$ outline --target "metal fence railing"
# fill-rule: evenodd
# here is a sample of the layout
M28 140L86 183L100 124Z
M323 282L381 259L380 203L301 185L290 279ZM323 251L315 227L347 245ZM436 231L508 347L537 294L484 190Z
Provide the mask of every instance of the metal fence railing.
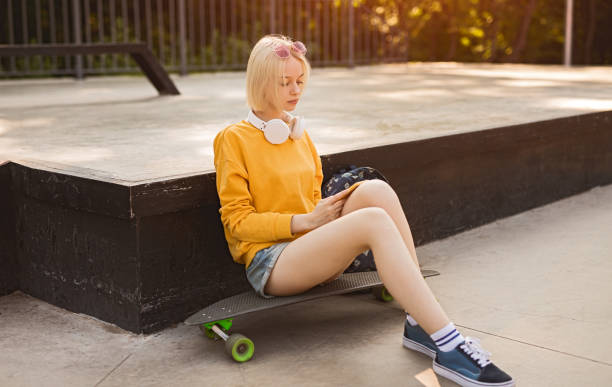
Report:
M59 43L88 43L145 42L167 70L184 74L194 71L245 69L251 47L263 35L269 33L282 33L304 42L309 50L308 56L313 66L350 66L361 64L408 60L407 33L396 23L389 23L382 14L380 7L369 6L367 1L337 0L0 0L0 45ZM112 54L68 57L0 57L0 77L40 75L105 74L138 72L138 68L128 55Z

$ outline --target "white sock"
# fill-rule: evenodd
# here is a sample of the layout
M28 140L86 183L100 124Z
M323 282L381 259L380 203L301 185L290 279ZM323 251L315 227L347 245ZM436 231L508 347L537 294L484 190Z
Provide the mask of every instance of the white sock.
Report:
M465 340L463 336L457 331L453 323L449 321L449 324L431 335L432 339L440 350L446 352L453 350L457 345L461 343Z
M419 324L414 319L414 318L407 313L406 314L406 318L408 322L411 326L415 326Z

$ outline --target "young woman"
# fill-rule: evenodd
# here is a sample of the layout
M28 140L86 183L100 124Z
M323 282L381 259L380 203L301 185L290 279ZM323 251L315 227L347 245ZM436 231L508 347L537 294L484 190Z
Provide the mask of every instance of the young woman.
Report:
M335 195L322 199L321 188L323 176L320 158L306 130L304 119L290 114L295 108L310 77L310 65L305 56L306 48L302 43L281 35L267 35L257 42L250 55L246 76L247 103L250 108L247 118L220 131L214 139L214 161L217 174L216 183L221 206L219 210L230 252L236 262L245 264L247 279L261 297L285 296L300 293L320 284L334 280L349 266L357 255L367 249L372 249L380 278L395 299L406 311L403 345L432 357L435 372L465 386L512 386L513 379L489 361L490 354L482 349L477 339L465 338L456 329L436 300L421 274L410 228L394 189L382 180L362 181Z

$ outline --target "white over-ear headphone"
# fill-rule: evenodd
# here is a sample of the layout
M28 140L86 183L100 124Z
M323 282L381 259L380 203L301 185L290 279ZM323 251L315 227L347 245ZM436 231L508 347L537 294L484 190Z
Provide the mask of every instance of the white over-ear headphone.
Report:
M280 144L285 142L290 137L295 140L299 139L302 135L304 130L304 119L299 116L293 116L286 112L283 113L287 115L290 124L288 125L281 119L276 118L268 121L264 121L257 117L252 110L250 110L247 117L247 121L257 128L263 131L266 139L273 144Z

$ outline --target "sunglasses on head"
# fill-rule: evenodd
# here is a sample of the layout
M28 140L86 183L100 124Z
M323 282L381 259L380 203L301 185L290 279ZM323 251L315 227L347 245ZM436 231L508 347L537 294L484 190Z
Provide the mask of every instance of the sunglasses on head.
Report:
M307 50L305 46L302 42L298 41L294 41L291 45L289 49L286 45L282 44L277 45L274 50L275 54L282 59L287 59L290 55L290 48L298 52L304 55L306 54Z

